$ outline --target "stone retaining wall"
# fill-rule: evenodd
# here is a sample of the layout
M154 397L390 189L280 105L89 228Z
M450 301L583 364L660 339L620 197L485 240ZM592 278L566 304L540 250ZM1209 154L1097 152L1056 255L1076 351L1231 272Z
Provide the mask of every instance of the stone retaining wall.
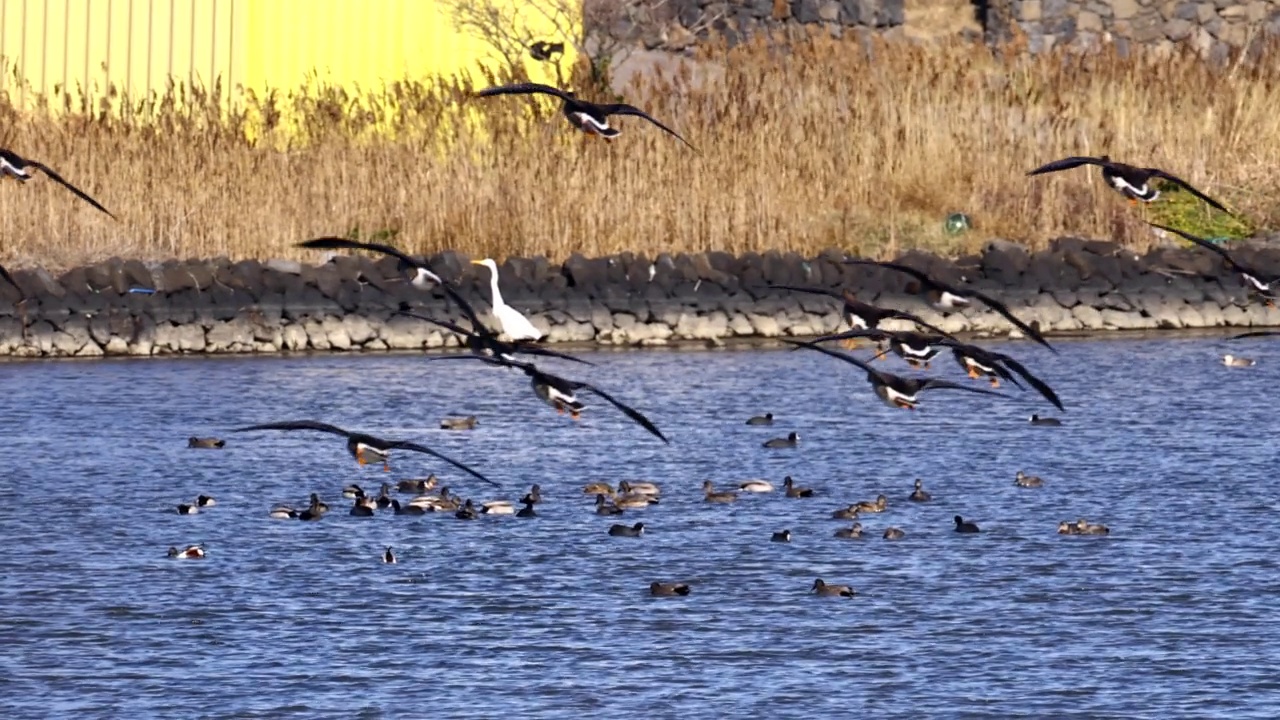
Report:
M341 255L318 266L286 261L171 261L159 264L114 260L54 276L42 269L12 272L26 300L11 286L0 287L0 355L32 357L418 349L457 345L455 338L422 321L392 314L402 301L419 305L423 313L456 320L460 314L434 293L411 286L390 260ZM661 345L680 340L714 341L734 337L806 336L844 328L838 300L767 288L768 283L854 289L864 301L912 310L951 333L1005 334L1011 327L1001 318L983 308L943 317L904 292L907 277L875 267L843 265L838 251L811 258L779 254L733 256L723 253L647 258L630 254L600 259L573 258L559 266L542 258L509 260L501 266L502 288L507 301L528 314L553 342L585 342L629 346ZM1280 325L1280 311L1247 301L1239 277L1225 271L1219 258L1201 250L1158 249L1140 258L1112 243L1060 238L1048 250L1032 254L1012 243L992 242L982 254L951 260L913 253L901 259L944 280L968 282L1005 300L1018 316L1049 333L1086 330ZM483 315L488 308L488 271L448 252L430 259L441 275L456 282ZM1280 274L1280 246L1262 245L1232 249L1260 269Z

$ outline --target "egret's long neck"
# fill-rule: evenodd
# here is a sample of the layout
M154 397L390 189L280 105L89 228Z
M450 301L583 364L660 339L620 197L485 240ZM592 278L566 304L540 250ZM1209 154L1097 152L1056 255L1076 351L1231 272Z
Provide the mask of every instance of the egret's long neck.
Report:
M498 275L496 268L491 270L491 290L492 300L491 304L496 308L505 304L502 297L499 286Z

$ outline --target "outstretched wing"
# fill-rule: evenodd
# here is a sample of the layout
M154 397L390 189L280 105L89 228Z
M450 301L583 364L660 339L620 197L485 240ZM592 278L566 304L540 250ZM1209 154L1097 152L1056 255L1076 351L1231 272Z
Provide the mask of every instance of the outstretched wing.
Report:
M803 293L812 294L823 295L837 299L842 299L841 293L831 290L819 288L813 288L776 284L768 284L767 287L771 289L780 289Z
M392 448L402 449L427 454L437 458L467 473L480 480L496 487L500 485L482 474L462 463L427 447L416 443L405 441L396 441L389 446Z
M883 374L873 368L868 364L851 355L809 342L795 341L783 339L784 343L790 344L814 350L842 360L863 369L869 376L882 380L885 380Z
M1014 359L1004 354L994 354L994 357L1023 378L1045 398L1060 410L1066 411L1056 393L1048 385L1028 371L1023 365Z
M844 264L851 264L876 266L890 269L910 275L920 281L924 286L936 288L940 288L939 283L931 278L927 273L899 263L858 259L845 259Z
M516 352L531 355L546 357L552 357L586 365L592 366L596 365L589 361L561 352L550 349L533 343L528 341L519 341L510 343L511 348Z
M698 150L679 134L648 114L638 108L628 104L609 104L596 106L599 110L606 115L614 115L633 116L642 118L653 124L669 134L677 138L688 147L696 152Z
M1280 331L1274 330L1266 330L1262 331L1253 331L1228 337L1228 340L1234 340L1258 337L1263 337L1280 335Z
M1147 223L1151 226L1165 231L1174 233L1193 243L1218 255L1229 265L1236 270L1243 273L1253 274L1249 268L1244 267L1238 262L1223 248L1205 239L1176 228L1155 223Z
M669 445L669 441L655 425L644 415L614 398L610 395L590 384L580 383L579 389L590 392L607 401L625 414L635 422L643 427L649 432Z
M536 83L518 83L510 85L487 88L476 93L476 97L487 97L491 96L521 94L525 95L532 94L544 94L551 95L566 101L573 101L573 97L564 91L548 85Z
M1075 168L1084 165L1089 165L1106 166L1108 163L1099 158L1080 156L1073 156L1048 163L1026 173L1029 176L1066 170Z
M261 424L233 429L233 432L239 432L261 430L310 430L324 432L342 436L349 437L352 433L333 425L310 420L303 420L299 421L285 421Z
M929 378L921 385L920 390L952 389L1007 398L1005 394L984 388L961 384L937 378Z
M1192 194L1214 207L1224 212L1230 213L1222 204L1206 195L1182 179L1164 171L1156 168L1146 168L1153 176L1158 177L1176 184L1182 187Z
M980 301L1010 321L1014 326L1018 328L1028 337L1041 344L1055 353L1057 352L1038 331L1019 319L1001 302L985 294L975 290L965 289L965 294Z
M886 331L873 328L863 329L857 328L834 334L821 336L812 340L811 343L818 343L848 339L859 338L869 338L878 341L883 341L892 338L893 334Z
M0 277L9 284L17 288L19 288L10 273L2 266L0 266Z
M33 161L28 161L32 167L39 169L42 173L97 209L106 214L113 219L117 219L114 215L97 201L64 179L56 172L47 166L41 163Z
M448 330L465 338L478 337L477 333L469 331L454 323L447 321L437 319L403 309L398 309L396 314L414 318L433 324Z

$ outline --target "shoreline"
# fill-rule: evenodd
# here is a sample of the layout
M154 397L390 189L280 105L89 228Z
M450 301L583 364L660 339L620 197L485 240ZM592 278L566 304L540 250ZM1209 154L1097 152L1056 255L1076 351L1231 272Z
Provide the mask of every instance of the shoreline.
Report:
M25 300L11 286L0 287L0 358L111 357L420 351L457 347L456 337L423 321L394 314L401 303L409 303L415 312L457 322L461 314L436 291L413 287L391 259L340 254L315 266L289 261L174 260L152 264L114 259L54 276L41 269L13 271ZM561 265L540 258L507 260L499 269L503 298L529 316L551 343L563 348L756 347L780 345L775 338L806 338L847 328L837 298L768 288L769 284L854 290L862 301L912 312L948 332L979 338L1022 337L1003 317L982 307L944 316L907 291L908 277L888 269L842 264L840 251L805 258L793 253L662 255L651 259L630 254L590 259L575 255ZM1215 256L1198 249L1160 247L1140 256L1115 243L1063 238L1034 254L1013 243L993 241L979 254L950 259L913 251L897 259L948 282L967 285L1001 299L1023 322L1036 323L1049 339L1280 326L1280 311L1248 299L1242 281ZM489 274L458 253L441 253L428 260L489 321ZM1280 270L1280 249L1266 243L1233 243L1232 254L1261 268ZM910 323L886 320L884 329L908 329Z

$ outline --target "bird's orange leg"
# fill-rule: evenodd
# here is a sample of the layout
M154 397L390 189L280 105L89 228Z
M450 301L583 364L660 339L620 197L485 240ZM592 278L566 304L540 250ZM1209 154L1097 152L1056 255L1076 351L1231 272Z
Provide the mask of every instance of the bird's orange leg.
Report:
M1000 383L999 379L995 377L990 377L990 386L995 389L1000 387Z
M576 421L580 419L580 411L576 410L571 410L570 413L571 418Z
M860 341L856 338L847 338L840 342L841 346L848 350L854 350L860 348Z
M968 376L972 379L979 379L980 375L976 369L972 367L969 367L968 372Z
M363 449L356 449L356 459L358 464L362 466L368 464L368 462L363 453Z

